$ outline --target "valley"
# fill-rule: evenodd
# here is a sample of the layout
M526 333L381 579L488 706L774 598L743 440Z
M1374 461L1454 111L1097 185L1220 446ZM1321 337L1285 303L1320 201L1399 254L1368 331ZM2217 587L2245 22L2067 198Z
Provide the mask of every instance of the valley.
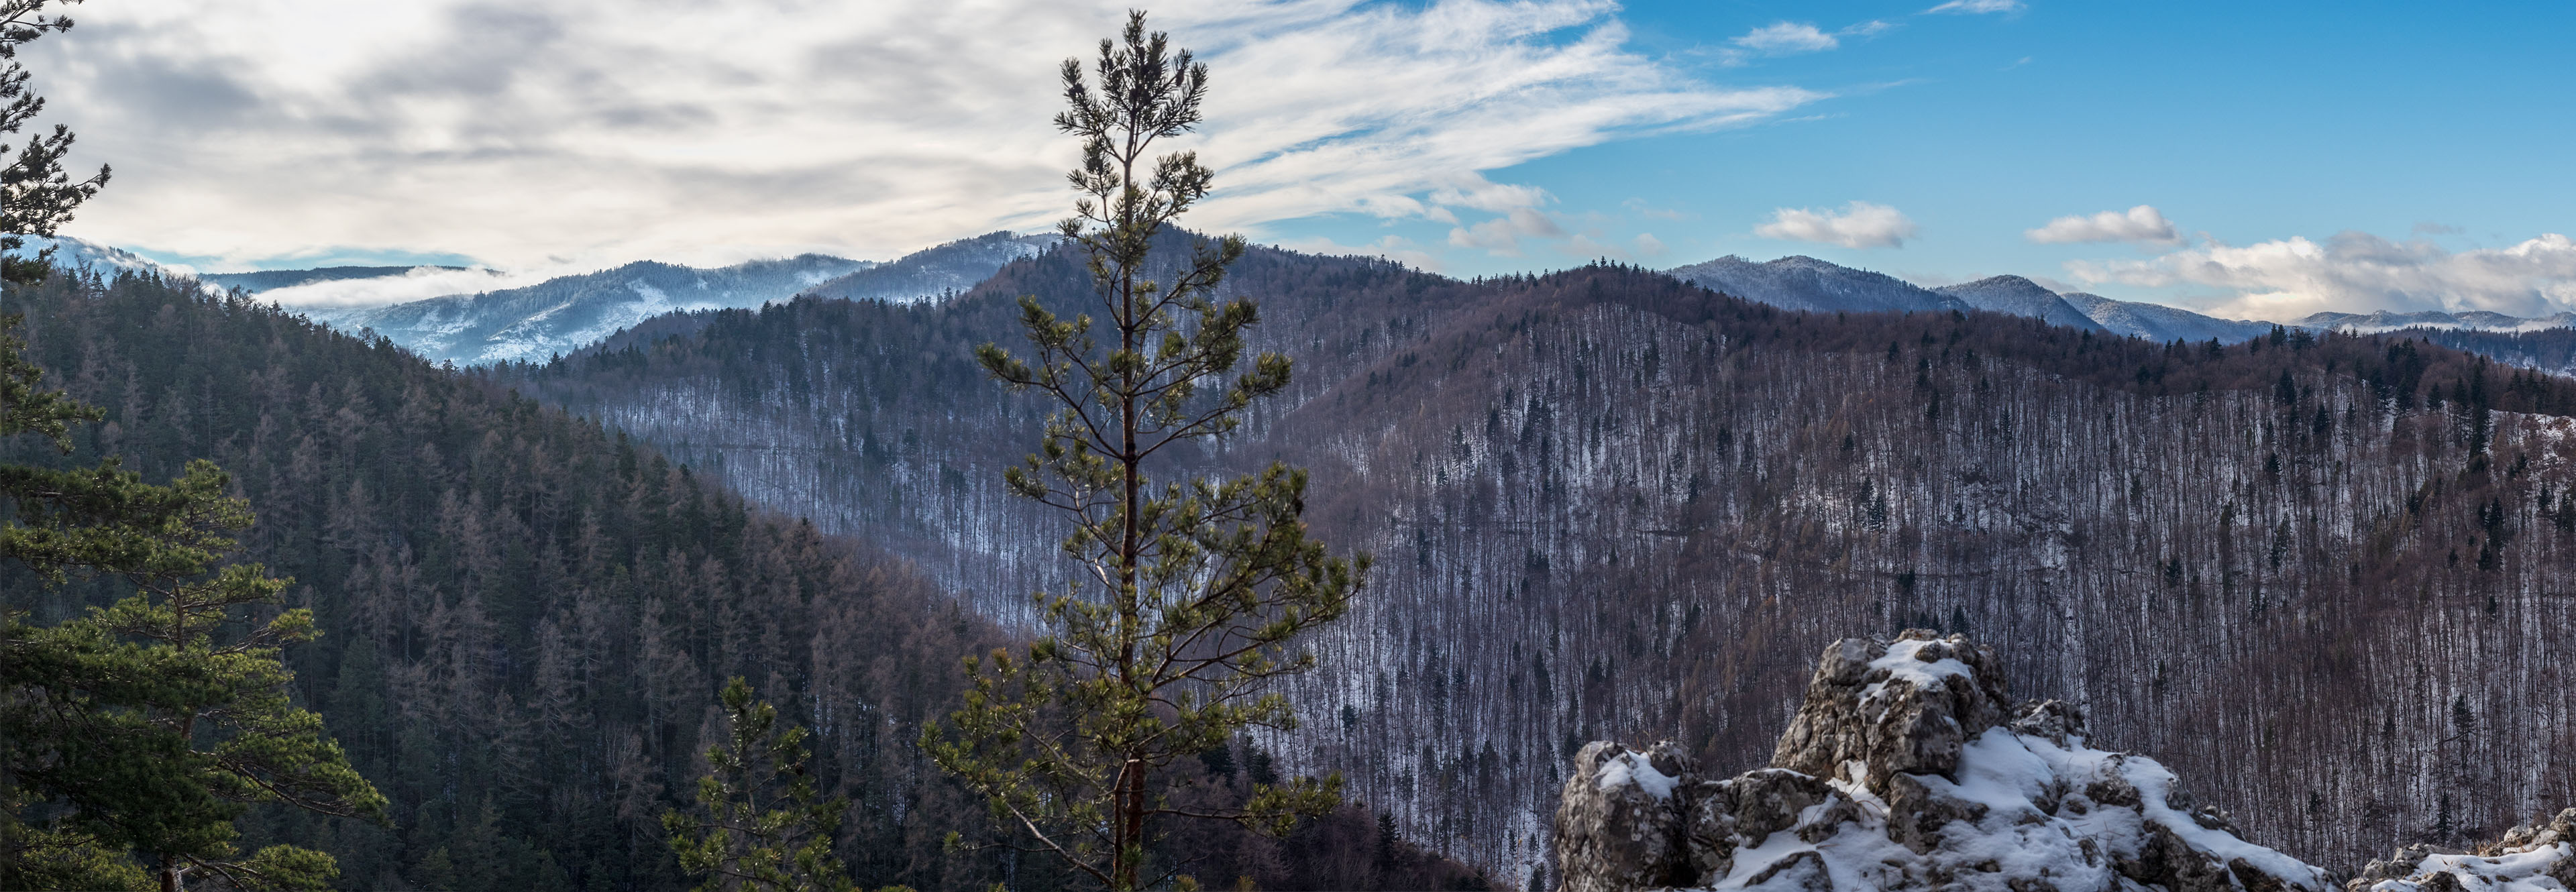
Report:
M1280 458L1313 468L1316 527L1378 554L1379 568L1354 622L1319 643L1326 669L1301 687L1309 729L1271 742L1304 769L1345 771L1363 800L1397 806L1411 832L1509 876L1539 861L1554 784L1573 743L1604 737L1700 740L1707 765L1751 765L1788 716L1811 641L1923 625L2018 641L2006 664L2015 688L2086 705L2106 744L2155 753L2201 778L2258 838L2324 862L2358 860L2435 826L2496 829L2575 792L2536 741L2569 740L2572 720L2549 699L2572 603L2552 570L2570 557L2570 384L2408 338L2278 331L2230 346L2158 344L1985 312L1798 314L1730 298L1648 271L1611 267L1462 283L1383 263L1254 251L1231 281L1265 303L1257 340L1297 360L1297 384L1224 449L1173 466L1216 468ZM1012 336L1010 301L1023 292L1069 308L1085 297L1068 261L1051 255L1011 266L963 297L919 305L814 300L722 314L678 337L622 337L554 364L495 372L505 384L632 432L766 503L893 548L1009 626L1047 575L1054 534L996 484L1035 438L1038 410L981 381L966 352Z

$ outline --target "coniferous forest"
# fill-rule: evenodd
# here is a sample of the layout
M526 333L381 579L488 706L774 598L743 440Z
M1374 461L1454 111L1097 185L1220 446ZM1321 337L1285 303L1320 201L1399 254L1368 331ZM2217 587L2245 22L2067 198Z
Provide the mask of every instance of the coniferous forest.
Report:
M918 746L921 722L952 707L962 684L957 659L1006 640L997 628L882 551L762 508L623 435L491 384L439 369L383 341L354 338L247 299L209 297L189 284L62 275L11 296L33 359L68 396L105 409L104 420L74 430L70 454L21 436L0 461L73 468L113 454L146 480L166 480L200 457L221 465L257 515L241 556L290 581L284 606L312 610L320 638L284 649L296 701L318 711L354 767L390 801L385 822L260 808L240 820L243 849L286 840L337 856L342 889L685 888L660 816L687 803L718 733L719 692L727 677L744 677L786 724L811 729L812 771L826 793L851 798L838 849L858 883L931 889L1050 888L1069 881L1038 860L945 851L947 833L991 835L982 807L929 766ZM1226 869L1276 887L1446 888L1474 878L1352 807L1275 842L1239 832L1176 839L1190 851L1222 850ZM121 594L109 578L52 586L11 567L8 605L50 625ZM1237 745L1190 763L1209 796L1279 776L1269 753Z
M2403 892L2576 886L2576 358L2569 314L2324 312L2275 326L1989 277L1936 289L1807 257L1709 261L1696 281L1610 258L1548 272L1453 277L1380 257L1301 252L1193 229L1232 160L1202 161L1211 67L1130 9L1121 30L1058 67L1052 129L1077 151L1069 215L1049 235L999 231L883 263L817 254L710 269L650 260L526 285L497 270L438 264L197 275L59 232L112 178L80 167L18 49L72 29L65 0L0 1L0 503L0 888L932 892L1730 888ZM2532 307L2565 300L2561 235L2454 252L2429 239L2466 230L2424 222L2406 245L2352 232L2289 255L2415 267L2401 289L2529 283ZM1523 238L1625 251L1558 226L1547 190L1489 182L1471 168L1375 210L1456 225L1448 244L1516 258ZM2130 244L2172 253L2066 269L2144 288L2212 282L2229 247L2143 204L2026 229L2027 244ZM1754 234L1869 250L1919 237L1896 209L1854 199L1840 212L1781 207ZM1873 39L1899 26L1875 19L1831 33L1785 20L1730 41L1720 68ZM413 287L442 275L493 290L370 305L296 287ZM1956 0L1916 14L2020 17L2026 3Z

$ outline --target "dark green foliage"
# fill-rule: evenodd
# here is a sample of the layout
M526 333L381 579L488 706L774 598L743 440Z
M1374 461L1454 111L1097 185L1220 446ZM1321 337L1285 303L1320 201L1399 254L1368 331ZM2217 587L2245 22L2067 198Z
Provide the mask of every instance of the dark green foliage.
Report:
M1026 360L989 343L976 351L983 369L1015 390L1033 390L1055 405L1038 453L1004 474L1010 492L1054 509L1071 528L1060 544L1082 580L1032 598L1045 632L1019 661L1003 650L966 665L974 683L948 737L937 725L923 735L940 766L989 799L997 820L1109 889L1139 889L1184 876L1187 860L1144 867L1154 837L1174 818L1225 820L1279 837L1339 804L1339 776L1280 784L1256 752L1249 795L1232 802L1176 803L1166 770L1178 759L1204 753L1246 728L1294 729L1298 716L1272 682L1316 665L1299 636L1345 614L1369 563L1330 556L1302 522L1306 474L1279 464L1232 480L1189 475L1157 485L1148 473L1169 474L1180 449L1233 432L1255 399L1283 391L1291 377L1286 356L1263 351L1237 376L1257 307L1247 299L1220 300L1216 291L1246 248L1238 237L1194 245L1178 270L1158 280L1150 266L1159 231L1207 194L1212 174L1188 151L1152 158L1150 176L1139 169L1154 141L1188 132L1198 121L1208 73L1135 12L1121 40L1100 43L1096 90L1077 59L1062 66L1068 110L1056 117L1057 128L1083 139L1084 161L1069 177L1082 197L1060 231L1085 260L1106 334L1095 339L1093 315L1062 319L1033 295L1021 298L1021 326L1036 352Z
M73 181L61 164L76 139L66 126L57 123L49 135L41 132L20 144L0 143L0 216L0 254L21 249L26 235L50 236L71 217L73 210L107 182L111 171L103 165L93 177ZM45 99L26 90L29 74L15 56L20 45L73 27L73 20L60 14L46 15L48 5L72 5L81 0L0 0L0 139L17 134L45 109ZM49 272L50 246L31 257L0 257L0 283L27 284L42 280Z
M208 461L193 461L171 485L151 485L110 458L92 467L52 468L0 463L0 496L10 508L0 535L0 554L49 589L79 578L131 593L53 625L30 624L17 603L0 608L0 809L0 887L132 887L144 879L135 862L146 862L166 890L193 873L247 888L321 888L339 871L328 854L273 844L243 857L236 823L254 803L277 803L317 814L383 819L385 802L323 732L320 717L291 703L280 648L316 637L310 610L264 611L287 585L255 564L226 564L253 517L242 500L228 496L229 477ZM38 433L56 453L71 452L70 423L94 421L106 414L44 388L40 369L25 359L13 316L0 319L0 434Z
M559 877L582 888L677 889L687 885L658 822L694 785L719 681L739 674L776 693L783 721L813 728L811 770L818 793L854 802L837 841L862 884L978 889L1001 876L997 859L940 855L948 831L981 827L974 801L941 783L915 745L921 720L950 708L959 684L944 667L997 637L897 564L798 522L757 511L688 470L597 425L425 364L385 341L350 338L244 299L210 299L184 283L59 275L10 299L30 310L28 355L105 415L102 423L68 428L70 455L27 436L0 444L0 462L78 469L115 455L146 480L184 474L190 457L210 457L233 472L229 485L261 519L241 536L244 556L295 582L283 595L324 637L286 650L294 701L320 712L356 767L388 796L393 827L258 808L242 821L245 847L292 841L337 855L346 888L526 889ZM30 570L0 568L8 605L49 626L121 597L96 579L47 588Z
M834 837L851 803L846 797L821 798L807 769L806 729L798 727L776 730L776 710L770 703L753 701L749 684L740 675L729 680L721 693L727 742L710 746L705 755L710 773L699 779L695 806L690 812L666 811L662 821L684 872L708 878L696 892L728 892L745 889L790 892L846 892L856 887L832 849Z

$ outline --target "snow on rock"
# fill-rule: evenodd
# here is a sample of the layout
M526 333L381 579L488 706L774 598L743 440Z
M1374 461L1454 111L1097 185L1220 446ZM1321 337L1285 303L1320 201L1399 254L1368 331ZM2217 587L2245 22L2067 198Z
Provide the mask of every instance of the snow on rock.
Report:
M2345 887L2350 892L2559 892L2576 888L2576 807L2561 811L2549 823L2515 827L2494 843L2479 846L2466 853L2446 853L2425 845L2407 846L2385 860L2374 860Z
M1669 886L1688 881L1679 856L1682 807L1675 788L1698 774L1695 762L1671 742L1660 742L1640 752L1612 742L1593 742L1584 747L1575 759L1575 771L1565 782L1557 818L1557 851L1567 879L1566 892L1592 892ZM1586 830L1579 838L1569 838L1564 831L1571 826ZM1590 885L1576 885L1578 875Z
M2054 700L2012 704L2005 696L1995 655L1961 637L1910 629L1895 640L1845 639L1826 648L1801 708L1777 747L1772 766L1721 780L1701 780L1678 749L1664 742L1641 754L1607 741L1586 746L1563 793L1555 835L1566 892L1663 887L1722 889L1958 889L2012 892L2164 889L2174 892L2323 892L2333 887L2326 871L2237 837L2223 812L2195 806L2171 772L2149 758L2091 748L2078 710ZM1647 772L1676 778L1668 798L1646 779Z

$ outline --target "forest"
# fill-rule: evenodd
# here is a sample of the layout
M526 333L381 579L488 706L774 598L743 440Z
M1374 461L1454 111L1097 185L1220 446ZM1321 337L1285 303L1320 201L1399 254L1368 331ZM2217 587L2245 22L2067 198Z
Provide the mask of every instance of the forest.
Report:
M1296 360L1290 394L1197 464L1244 467L1279 457L1314 469L1309 515L1320 531L1376 553L1377 572L1354 617L1323 640L1324 670L1299 684L1308 730L1264 741L1299 770L1342 770L1359 798L1392 807L1406 833L1523 884L1544 880L1546 813L1570 750L1588 739L1672 737L1729 772L1758 764L1793 709L1815 646L1846 635L1930 626L2004 642L2014 689L2091 709L2101 745L2150 752L2200 782L2255 837L2321 863L2356 863L2401 842L2467 839L2576 797L2576 777L2548 754L2576 742L2559 661L2576 602L2557 574L2576 545L2568 432L2576 385L2405 335L2355 337L2283 331L2242 344L2144 343L1992 314L1805 314L1754 304L1625 266L1460 282L1371 259L1318 257L1254 248L1228 285L1264 301L1254 341ZM1084 295L1076 261L1055 254L1015 264L969 294L923 306L816 300L701 316L679 331L639 330L554 364L498 368L491 380L631 432L761 501L884 546L1004 622L1047 575L1053 537L996 485L1037 428L1038 407L980 382L966 351L1008 338L1017 294L1068 307Z
M626 434L422 360L385 341L354 338L245 297L211 298L191 282L67 275L10 294L30 358L69 396L105 409L104 421L76 429L69 455L27 436L0 443L0 463L76 468L113 454L148 481L168 479L194 458L218 462L257 515L242 556L291 581L284 606L312 609L321 638L284 649L294 701L318 711L356 769L391 800L385 823L263 806L239 821L244 849L283 840L335 855L342 889L686 889L660 816L685 805L719 732L717 695L726 678L742 677L791 724L809 729L817 785L854 803L836 846L859 884L923 889L1056 888L1071 882L1048 864L994 849L949 850L947 834L994 838L982 806L929 765L918 747L922 720L955 708L961 657L1010 640L1007 632L883 549L759 505ZM1172 851L1206 853L1209 876L1248 876L1265 887L1474 888L1484 881L1353 803L1279 841L1221 827L1171 839ZM111 577L54 586L13 565L0 580L9 607L52 624L120 595ZM1205 753L1177 783L1221 799L1283 774L1266 750L1241 744Z

